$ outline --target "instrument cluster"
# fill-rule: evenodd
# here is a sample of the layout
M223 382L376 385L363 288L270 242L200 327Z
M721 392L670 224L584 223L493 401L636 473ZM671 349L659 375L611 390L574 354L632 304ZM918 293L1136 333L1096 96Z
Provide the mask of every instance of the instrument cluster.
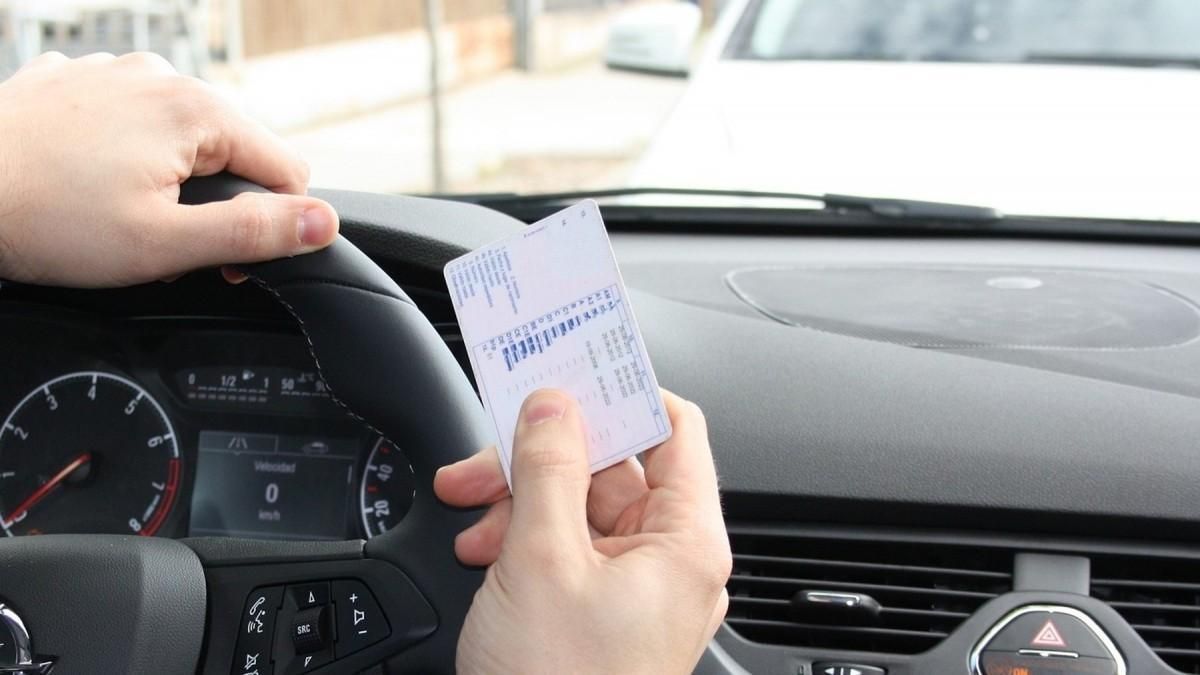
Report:
M301 337L283 324L207 318L113 318L28 305L0 305L0 420L0 535L15 536L54 533L118 533L167 537L212 536L312 540L374 537L396 525L412 505L416 484L403 448L375 433L341 407L326 388Z

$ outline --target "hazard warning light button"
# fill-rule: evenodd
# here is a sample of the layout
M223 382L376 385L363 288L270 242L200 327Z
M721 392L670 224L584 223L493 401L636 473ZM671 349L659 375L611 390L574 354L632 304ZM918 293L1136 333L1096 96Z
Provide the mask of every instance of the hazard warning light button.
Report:
M1020 607L1011 612L985 634L970 654L970 675L1127 675L1126 663L1116 646L1091 617L1072 607L1045 604Z
M1084 657L1111 658L1111 654L1098 637L1083 621L1071 615L1057 612L1035 611L1019 615L1001 629L984 648L991 650L1010 652L1062 652Z

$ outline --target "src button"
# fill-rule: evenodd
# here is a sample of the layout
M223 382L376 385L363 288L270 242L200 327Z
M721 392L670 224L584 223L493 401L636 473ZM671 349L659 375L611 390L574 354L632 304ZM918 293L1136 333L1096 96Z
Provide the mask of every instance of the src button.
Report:
M318 651L326 647L329 641L327 613L328 606L320 606L302 610L296 613L292 628L292 639L295 650L298 654L305 654Z

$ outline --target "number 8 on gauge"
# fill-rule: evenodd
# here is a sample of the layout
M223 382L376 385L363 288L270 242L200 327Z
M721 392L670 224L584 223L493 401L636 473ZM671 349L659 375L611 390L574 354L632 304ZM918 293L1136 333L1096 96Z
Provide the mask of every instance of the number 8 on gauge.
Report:
M383 437L376 442L367 460L360 486L360 508L364 530L368 538L382 534L399 522L411 507L415 496L415 481L411 464L402 452Z

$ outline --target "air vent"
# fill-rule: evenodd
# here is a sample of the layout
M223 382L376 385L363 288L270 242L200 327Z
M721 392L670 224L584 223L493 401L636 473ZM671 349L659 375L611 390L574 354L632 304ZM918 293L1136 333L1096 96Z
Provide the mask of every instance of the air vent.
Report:
M771 531L766 528L730 526L734 568L728 587L731 602L726 624L748 640L778 645L904 654L919 653L935 646L983 603L1012 589L1013 551L983 547L877 538L862 539ZM849 617L843 612L797 614L790 600L800 591L827 591L868 595L882 606L874 618Z
M1094 555L1091 562L1092 570L1091 595L1107 603L1125 618L1161 659L1177 670L1187 673L1200 674L1200 561L1193 559L1139 556L1104 556Z

